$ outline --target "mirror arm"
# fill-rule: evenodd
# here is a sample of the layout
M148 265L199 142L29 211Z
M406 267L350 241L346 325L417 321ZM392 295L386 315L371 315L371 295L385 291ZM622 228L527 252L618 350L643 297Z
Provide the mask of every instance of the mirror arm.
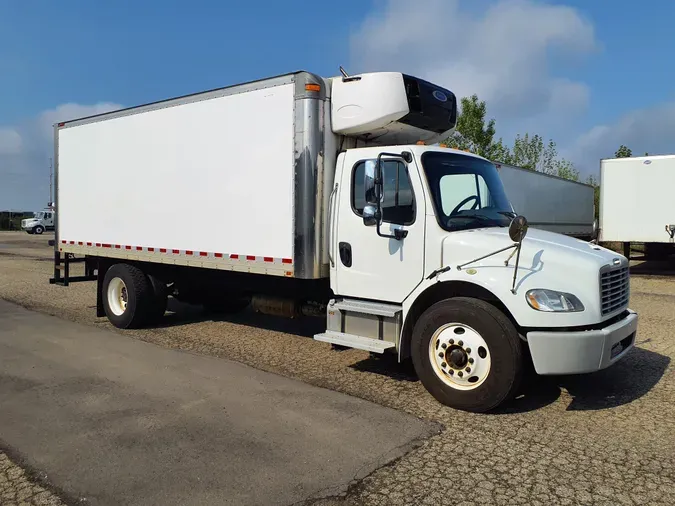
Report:
M382 187L382 169L381 165L383 156L401 159L406 163L412 163L412 153L405 151L398 153L389 153L383 152L379 153L376 163L374 183L376 188L378 188L376 205L377 207L377 219L376 230L379 237L386 238L392 238L400 241L408 236L408 231L399 229L395 229L393 234L383 234L381 231L381 221L382 217L381 200L383 188Z

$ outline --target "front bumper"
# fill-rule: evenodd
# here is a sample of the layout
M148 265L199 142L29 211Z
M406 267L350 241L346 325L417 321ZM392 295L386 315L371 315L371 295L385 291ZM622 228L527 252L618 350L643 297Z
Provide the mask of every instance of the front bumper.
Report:
M638 316L636 312L629 310L627 315L620 320L602 329L582 331L533 331L527 333L527 340L536 372L541 375L570 374L577 374L594 372L608 367L625 356L634 345L637 331Z

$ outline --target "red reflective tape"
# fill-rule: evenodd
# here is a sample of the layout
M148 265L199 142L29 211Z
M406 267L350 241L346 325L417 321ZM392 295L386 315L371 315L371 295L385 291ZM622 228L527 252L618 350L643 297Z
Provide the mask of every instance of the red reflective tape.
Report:
M136 248L137 251L142 251L143 249L142 247L138 246Z
M187 255L193 255L193 251L191 250L186 250L185 253Z
M155 250L155 248L154 247L150 247L146 249L150 252L154 252Z
M293 260L289 258L284 258L283 260L282 258L282 263L287 264L292 264L293 262Z
M223 254L221 253L214 253L214 256L217 258L223 258Z
M256 257L254 256L248 255L247 254L246 259L250 261L255 261L256 259Z
M96 247L101 247L102 246L101 243L96 243Z
M88 245L86 246L92 246L92 243L90 242L85 243Z
M83 246L84 243L82 242L78 242L78 245Z
M232 259L239 259L239 255L237 254L231 254L230 257Z
M165 248L160 248L160 252L162 253L166 253L167 251L167 249Z
M200 252L200 256L208 256L208 253L206 252Z
M118 245L113 246L116 248L114 249L121 249L121 247L122 246Z
M110 244L104 244L106 243L102 244L102 247L106 248L110 248L113 246Z
M125 247L126 250L131 250L132 248L131 246L127 245Z
M172 252L174 254L178 254L181 252L177 249L173 249Z
M66 240L62 240L62 244L67 244L67 241Z
M75 241L70 241L70 244L73 245L75 244Z
M274 262L274 258L270 257L264 257L264 261L267 262Z

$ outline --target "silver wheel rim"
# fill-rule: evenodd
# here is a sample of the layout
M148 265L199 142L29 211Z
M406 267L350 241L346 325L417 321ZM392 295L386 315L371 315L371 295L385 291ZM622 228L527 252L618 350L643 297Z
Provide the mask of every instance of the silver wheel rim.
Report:
M488 377L491 367L491 354L486 342L479 333L469 326L459 323L449 323L436 330L429 343L429 356L434 372L442 381L453 389L462 390L471 390L479 387Z
M121 316L126 311L128 300L128 293L126 285L122 279L118 277L114 277L108 284L107 295L108 304L112 312L117 316Z

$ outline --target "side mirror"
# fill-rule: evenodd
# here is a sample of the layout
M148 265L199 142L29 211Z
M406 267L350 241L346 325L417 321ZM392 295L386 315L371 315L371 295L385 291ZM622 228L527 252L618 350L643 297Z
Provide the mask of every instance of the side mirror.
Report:
M365 200L367 204L377 205L378 199L376 188L376 162L373 160L368 160L365 162L364 179L364 184Z
M374 226L378 224L379 220L379 214L376 205L371 204L367 204L363 210L363 222L365 226Z
M524 216L519 215L519 216L514 217L509 226L509 236L514 243L519 243L523 240L527 233L529 226L527 220Z

